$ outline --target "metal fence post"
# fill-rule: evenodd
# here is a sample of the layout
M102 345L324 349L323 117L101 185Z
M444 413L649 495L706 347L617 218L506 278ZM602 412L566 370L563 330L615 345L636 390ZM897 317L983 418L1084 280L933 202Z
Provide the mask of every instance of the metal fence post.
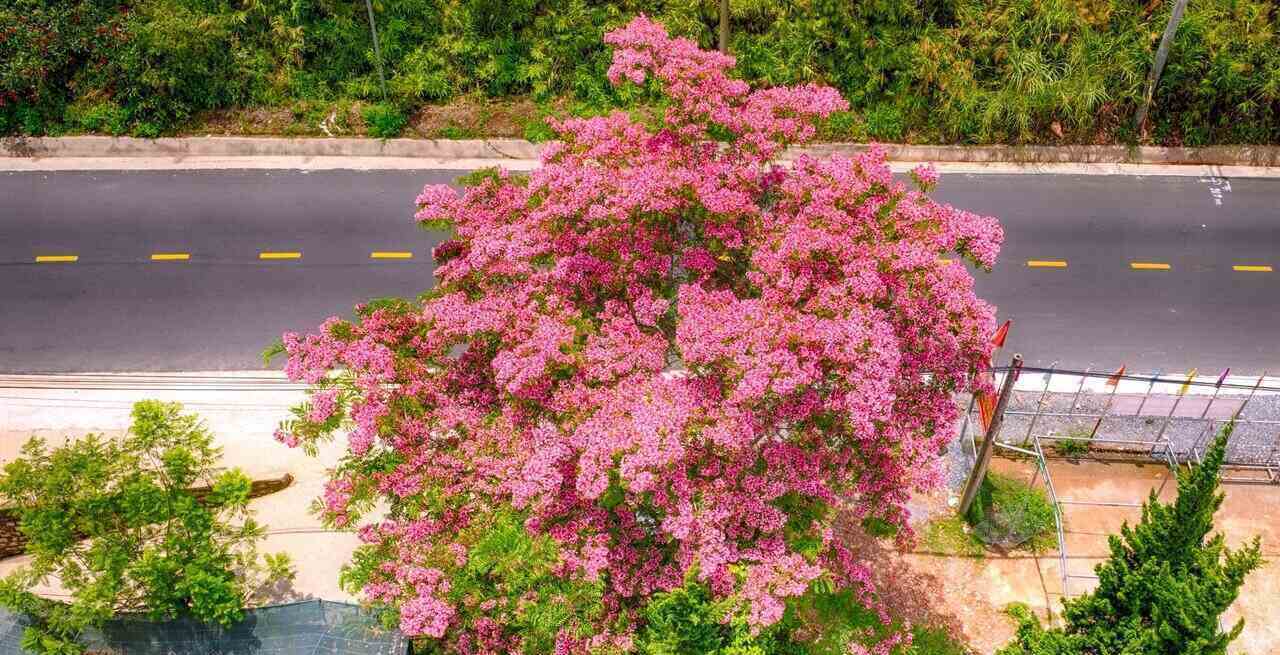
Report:
M1090 444L1096 436L1102 422L1108 416L1113 404L1115 396L1122 381L1120 378L1125 370L1123 365L1115 375L1117 376L1111 392L1108 396L1107 402L1093 427L1089 436Z
M1174 402L1164 422L1155 439L1155 443L1152 448L1152 454L1161 444L1165 433L1182 399L1188 392L1198 372L1198 369L1192 369L1188 374L1187 380L1179 389ZM1170 443L1163 442L1169 452L1170 458L1172 458L1172 447Z
M1262 385L1267 375L1267 371L1264 371L1250 392L1250 393L1237 409L1233 416L1233 419L1239 419L1248 403L1252 400L1257 391Z
M1078 405L1080 397L1083 391L1083 388L1091 373L1092 367L1087 367L1083 375L1080 376L1080 382L1077 391L1074 396L1072 404L1068 414L1074 414Z
M1214 434L1213 427L1215 420L1210 418L1206 424L1204 429L1200 435L1198 435L1191 448L1190 457L1188 457L1188 465L1192 456L1198 464L1202 462L1201 449L1206 440L1206 436Z
M1175 398L1175 400L1158 433L1155 440L1158 443L1161 439L1170 423L1177 408L1178 407L1183 396L1178 394Z
M1014 354L1010 367L1003 381L991 425L987 431L982 445L965 487L959 507L960 516L967 514L985 477L993 448L1003 421L1006 408L1013 389L1014 383L1024 360L1020 354Z
M1154 386L1159 378L1161 371L1158 369L1153 375L1147 390L1134 415L1136 417L1140 416L1141 412L1150 396Z
M1202 412L1200 418L1204 419L1212 406L1216 401L1219 395L1221 387L1226 377L1226 373L1224 373L1215 386L1214 393ZM1229 372L1230 368L1226 370Z
M964 415L964 419L962 424L962 428L959 438L962 446L969 431L970 418L976 401L977 393L971 393L970 401ZM976 455L976 446L972 437L970 437L971 449L971 453Z
M1056 370L1057 360L1050 365L1049 370L1045 375L1045 386L1037 402L1035 410L1029 423L1027 431L1021 445L1025 448L1030 441L1035 426L1043 413L1044 404L1050 390L1052 378Z

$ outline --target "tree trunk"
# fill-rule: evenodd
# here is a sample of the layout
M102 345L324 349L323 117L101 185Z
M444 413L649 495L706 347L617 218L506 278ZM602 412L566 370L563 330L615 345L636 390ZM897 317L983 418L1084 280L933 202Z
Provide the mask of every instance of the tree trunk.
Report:
M729 41L729 0L719 0L719 39L718 41L719 51L723 53L728 53Z

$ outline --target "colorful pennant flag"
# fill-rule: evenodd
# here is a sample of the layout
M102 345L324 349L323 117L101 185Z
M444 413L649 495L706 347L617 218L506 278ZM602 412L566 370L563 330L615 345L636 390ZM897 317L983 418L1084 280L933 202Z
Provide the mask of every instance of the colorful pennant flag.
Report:
M1004 344L1011 325L1012 320L1008 319L997 330L992 340L992 344L997 348L1001 348Z
M997 397L993 391L981 391L976 393L976 399L980 413L980 418L984 431L989 430L994 414ZM993 336L992 341L993 348L992 357L994 359L995 350L1003 347L1012 322L1011 318L1007 319L997 330ZM990 360L985 370L979 374L986 377L990 387L995 388L995 378L991 369L992 362ZM1008 374L1016 375L1016 371L1012 371Z
M980 412L980 417L984 432L988 431L993 420L996 401L996 397L993 393L987 392L978 392L977 399Z
M1111 376L1110 376L1106 382L1106 386L1118 386L1127 368L1123 365Z
M1189 389L1192 382L1198 373L1198 369L1193 369L1189 371L1186 380L1179 390L1177 395L1181 396L1184 395Z

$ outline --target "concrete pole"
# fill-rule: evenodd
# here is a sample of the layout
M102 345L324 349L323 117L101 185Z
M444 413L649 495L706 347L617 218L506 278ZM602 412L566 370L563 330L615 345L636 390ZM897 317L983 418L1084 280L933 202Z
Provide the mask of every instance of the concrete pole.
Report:
M373 45L382 94L382 98L385 103L387 96L387 90L382 58L380 52L380 45L376 30L374 12L372 7L371 0L365 0L370 26Z
M973 468L967 481L959 507L959 515L966 516L985 477L993 448L998 436L1017 375L1023 364L1023 357L1019 354L1014 354L1012 364L1003 381L990 427L987 431Z
M1156 53L1152 68L1148 76L1143 100L1135 117L1134 131L1140 133L1145 122L1155 90L1164 67L1175 35L1189 0L1175 0L1172 11Z
M730 13L729 0L720 0L719 5L719 27L718 48L721 53L728 53L729 41L729 17Z

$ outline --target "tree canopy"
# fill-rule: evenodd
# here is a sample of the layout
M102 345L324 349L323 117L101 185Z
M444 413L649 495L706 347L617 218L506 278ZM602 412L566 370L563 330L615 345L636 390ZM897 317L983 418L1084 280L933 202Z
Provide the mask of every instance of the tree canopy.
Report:
M733 58L669 36L661 26L641 16L605 39L615 48L609 78L617 85L643 85L666 100L660 121L622 114L548 121L557 136L528 176L498 170L477 176L461 195L448 186L427 186L417 200L419 222L454 233L435 250L437 284L418 301L383 301L361 306L355 322L332 318L313 334L285 334L288 376L314 385L311 400L276 434L279 441L309 447L339 428L349 432L349 450L329 482L321 505L331 525L358 527L365 546L347 578L370 601L396 610L400 627L451 652L512 652L523 645L513 625L522 603L497 587L488 598L459 591L480 528L509 509L518 512L529 534L548 537L558 546L556 576L600 587L600 608L564 625L556 653L629 648L646 599L682 586L688 575L755 631L779 622L789 600L815 587L852 590L871 603L869 572L842 540L837 515L883 519L905 529L908 494L938 483L938 454L958 413L951 394L968 389L989 356L994 310L975 296L971 276L956 254L983 268L993 265L1003 237L999 223L928 199L938 173L925 165L912 172L917 189L895 179L877 148L857 157L801 157L787 166L773 162L786 146L813 138L816 121L848 106L834 89L813 84L756 89L730 76ZM374 505L390 511L360 523Z

